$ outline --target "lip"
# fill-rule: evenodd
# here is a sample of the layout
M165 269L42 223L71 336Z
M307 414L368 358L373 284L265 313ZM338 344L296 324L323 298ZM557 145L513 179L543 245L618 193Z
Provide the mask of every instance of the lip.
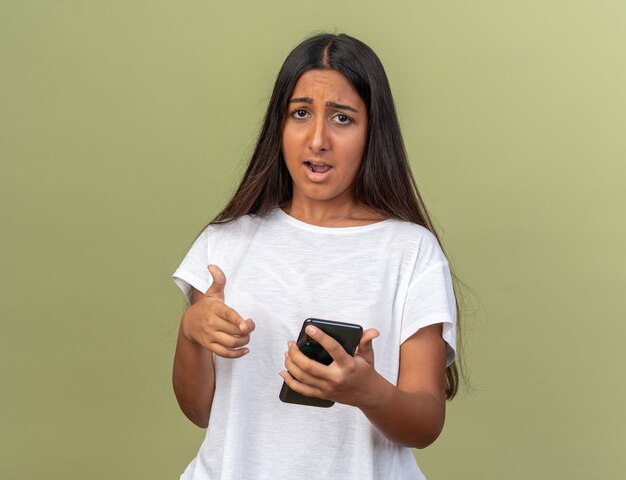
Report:
M302 163L303 167L309 180L313 182L318 183L326 181L332 174L334 170L334 167L326 162L320 162L310 160ZM315 172L310 169L309 164L321 165L331 167L325 172Z

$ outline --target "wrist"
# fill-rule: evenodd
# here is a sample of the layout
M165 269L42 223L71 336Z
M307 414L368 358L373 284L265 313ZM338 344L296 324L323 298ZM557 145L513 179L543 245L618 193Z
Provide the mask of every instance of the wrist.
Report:
M194 338L191 332L191 328L193 320L192 315L192 306L190 306L184 313L181 319L180 327L179 332L179 336L188 344L192 345L196 347L200 346L198 342Z
M374 371L374 375L370 385L369 394L361 396L361 401L356 406L365 413L373 413L379 410L385 410L392 401L396 387L388 381L381 375L377 372Z

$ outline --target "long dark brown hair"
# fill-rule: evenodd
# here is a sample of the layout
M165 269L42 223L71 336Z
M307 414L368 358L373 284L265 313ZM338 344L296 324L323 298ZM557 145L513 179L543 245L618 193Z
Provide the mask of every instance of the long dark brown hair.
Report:
M345 34L320 34L304 40L288 55L278 74L256 146L243 177L233 197L222 211L212 220L211 224L227 223L247 214L264 215L292 199L292 181L283 158L281 141L282 127L291 94L300 76L311 69L333 69L344 75L363 100L367 108L368 124L367 141L355 184L355 199L387 217L419 224L433 233L441 244L411 172L389 83L382 64L374 52L362 42ZM460 355L446 370L446 397L451 400L457 393L460 382ZM461 316L457 299L457 317ZM460 322L457 329L460 334Z

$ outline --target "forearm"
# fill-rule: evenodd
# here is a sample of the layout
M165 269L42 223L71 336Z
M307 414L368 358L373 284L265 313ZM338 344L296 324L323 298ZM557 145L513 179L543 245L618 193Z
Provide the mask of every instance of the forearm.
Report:
M182 323L179 331L173 369L173 388L180 407L183 412L193 423L202 428L207 427L215 389L215 379L213 359L213 354L196 343L189 340L182 334Z
M367 404L358 406L377 429L390 440L401 445L417 448L424 448L433 443L439 435L443 427L445 416L445 400L438 399L432 395L424 392L407 392L400 389L385 379L377 373L374 387L380 394L376 400Z

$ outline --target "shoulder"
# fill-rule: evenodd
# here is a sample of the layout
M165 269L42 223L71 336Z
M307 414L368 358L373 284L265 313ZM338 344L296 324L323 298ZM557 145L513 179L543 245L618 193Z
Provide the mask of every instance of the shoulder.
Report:
M408 242L416 246L416 248L424 248L428 249L440 246L436 235L426 227L418 224L402 220L392 219L384 220L385 229L393 232L400 240Z
M447 264L448 262L441 245L436 235L427 228L421 225L405 221L397 220L387 220L384 227L393 238L396 246L404 250L408 256L413 259L412 263L416 272L422 271L434 265L443 264Z
M200 235L209 248L219 244L232 246L242 242L247 243L253 239L258 233L262 229L272 222L272 213L263 216L248 214L226 222L220 223L211 223L202 231Z
M265 216L259 216L251 214L247 214L232 220L218 223L212 223L207 226L201 234L208 237L225 235L238 234L257 227L263 223L267 217Z

